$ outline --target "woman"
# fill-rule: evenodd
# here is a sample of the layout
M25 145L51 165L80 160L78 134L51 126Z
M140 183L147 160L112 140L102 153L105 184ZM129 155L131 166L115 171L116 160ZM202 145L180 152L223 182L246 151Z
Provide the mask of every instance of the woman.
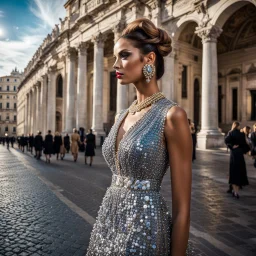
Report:
M233 196L238 199L239 199L239 187L244 186L249 184L247 176L246 166L244 158L244 154L245 154L250 150L249 146L246 141L245 134L241 132L240 131L240 123L235 121L232 125L231 131L228 134L225 139L225 142L230 149L230 161L229 180L229 184L231 184L233 189Z
M192 138L193 151L192 152L192 161L193 163L195 159L196 161L196 145L197 143L196 132L194 123L189 119L188 120L189 125Z
M90 166L92 166L93 158L95 155L95 150L94 150L96 147L96 140L95 142L96 138L95 136L92 132L92 129L90 129L90 133L86 135L86 137L84 141L85 147L85 164L87 164L87 158L89 155L90 159Z
M35 158L37 158L39 160L41 156L41 152L43 147L43 136L42 138L41 133L42 132L38 131L37 135L36 135L34 140L35 154Z
M185 111L173 102L166 99L158 89L157 80L161 78L164 72L164 61L163 56L167 56L171 51L171 39L165 31L156 27L150 20L143 18L130 23L123 32L121 37L116 43L114 47L115 62L114 67L118 79L123 86L133 83L137 92L137 100L128 109L124 110L116 117L116 121L103 145L103 154L113 174L112 183L105 196L92 232L87 256L96 255L164 255L183 256L192 254L191 250L187 249L189 233L191 185L191 170L192 140ZM166 204L159 191L162 180L170 164L171 168L172 186L172 218Z
M80 137L78 133L77 129L74 128L73 130L73 134L71 136L71 152L73 156L74 162L76 162L78 157L79 145L80 141Z
M54 152L53 143L53 137L51 133L51 130L48 130L48 134L45 136L44 145L44 153L46 158L46 162L50 163L51 154L55 153Z
M62 138L59 133L58 131L55 132L54 141L54 153L56 154L56 158L57 160L59 159L60 149L60 148L62 144Z

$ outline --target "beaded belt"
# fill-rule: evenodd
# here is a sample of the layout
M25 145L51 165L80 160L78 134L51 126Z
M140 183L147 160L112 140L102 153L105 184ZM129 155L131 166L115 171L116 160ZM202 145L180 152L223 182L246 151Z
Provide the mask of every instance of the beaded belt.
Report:
M159 191L161 187L161 181L155 179L139 180L131 177L127 177L113 174L112 177L112 186L121 187L122 187L126 188L130 190L149 191Z

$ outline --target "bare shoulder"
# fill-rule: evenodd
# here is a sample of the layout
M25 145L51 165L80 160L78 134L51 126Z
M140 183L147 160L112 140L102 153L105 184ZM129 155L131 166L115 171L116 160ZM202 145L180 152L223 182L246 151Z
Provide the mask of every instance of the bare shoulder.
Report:
M176 127L180 127L180 126L185 124L187 127L188 123L187 115L184 109L178 106L173 106L175 107L172 107L168 110L166 118L166 125L165 125L168 130L168 128L171 129Z

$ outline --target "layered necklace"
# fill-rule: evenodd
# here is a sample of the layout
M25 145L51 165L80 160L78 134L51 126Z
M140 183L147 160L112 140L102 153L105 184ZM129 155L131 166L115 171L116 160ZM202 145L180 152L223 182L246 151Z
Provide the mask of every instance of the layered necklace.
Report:
M143 101L138 104L138 100L135 100L129 108L129 113L133 114L133 115L137 112L138 112L147 107L160 100L161 99L165 98L165 97L162 92L158 92L154 94L147 98Z

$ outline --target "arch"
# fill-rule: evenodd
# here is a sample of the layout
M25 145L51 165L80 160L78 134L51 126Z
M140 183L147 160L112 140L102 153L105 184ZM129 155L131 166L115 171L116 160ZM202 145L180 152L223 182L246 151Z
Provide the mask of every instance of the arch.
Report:
M172 25L171 31L170 29L172 38L176 41L178 40L181 33L188 23L189 24L191 22L195 22L198 26L200 23L200 16L185 16L178 20L178 21L173 27Z
M250 3L255 5L256 8L256 0L228 0L222 5L220 7L215 13L211 21L212 24L215 25L220 26L218 27L222 28L229 17L233 14L239 9L244 6Z
M61 74L60 73L57 77L56 82L56 97L61 98L63 98L63 79Z

